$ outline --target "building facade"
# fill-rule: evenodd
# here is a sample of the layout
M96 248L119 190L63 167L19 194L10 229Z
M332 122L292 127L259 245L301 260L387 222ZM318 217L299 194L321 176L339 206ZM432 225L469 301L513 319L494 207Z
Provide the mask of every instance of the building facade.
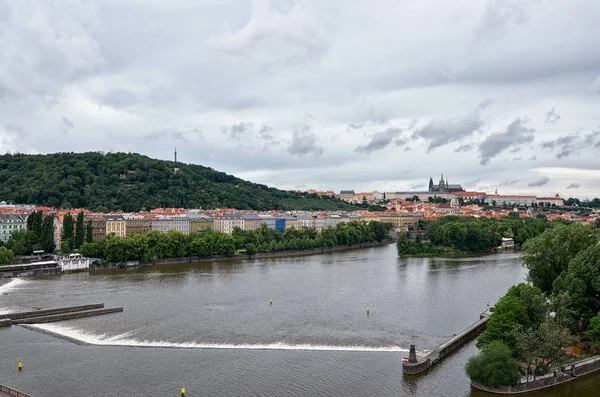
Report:
M5 243L7 242L13 232L23 230L26 228L26 217L22 215L18 214L7 213L5 214L0 214L0 239Z
M157 215L152 219L151 224L151 230L160 231L158 232L166 233L172 230L175 230L187 235L190 233L190 222L189 218L185 215L177 215L169 216Z
M128 236L136 234L143 234L149 232L151 229L151 222L147 216L143 215L131 214L123 215L126 222L126 235Z
M231 234L235 227L244 228L244 220L241 215L235 214L226 214L228 215L223 215L214 219L214 226L215 230L220 232L225 233Z
M119 237L126 237L126 221L123 216L119 215L105 215L106 225L106 235L113 234Z

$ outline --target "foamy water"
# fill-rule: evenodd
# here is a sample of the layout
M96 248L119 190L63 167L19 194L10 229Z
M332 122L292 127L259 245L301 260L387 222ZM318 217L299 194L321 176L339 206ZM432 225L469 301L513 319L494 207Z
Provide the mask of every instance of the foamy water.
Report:
M20 288L21 285L28 283L24 280L19 278L15 278L0 287L0 295Z
M94 334L75 328L68 327L56 324L34 324L30 325L23 325L24 327L67 339L75 342L101 346L119 346L153 348L209 349L235 349L258 350L294 350L327 351L372 352L408 352L408 349L403 348L396 346L382 346L378 347L364 346L355 346L299 344L289 344L281 342L266 344L228 344L193 342L180 342L139 340L128 338L132 332L111 336L104 334Z

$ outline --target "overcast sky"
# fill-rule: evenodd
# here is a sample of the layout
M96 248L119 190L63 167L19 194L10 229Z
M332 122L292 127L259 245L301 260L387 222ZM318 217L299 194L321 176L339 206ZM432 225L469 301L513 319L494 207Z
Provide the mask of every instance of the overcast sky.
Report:
M44 153L62 151L130 151L170 160L176 145L180 161L205 165L253 181L288 189L343 189L391 191L425 188L430 176L437 182L441 174L466 188L491 192L584 197L600 197L600 1L596 0L300 0L32 0L28 1L0 0L0 152Z

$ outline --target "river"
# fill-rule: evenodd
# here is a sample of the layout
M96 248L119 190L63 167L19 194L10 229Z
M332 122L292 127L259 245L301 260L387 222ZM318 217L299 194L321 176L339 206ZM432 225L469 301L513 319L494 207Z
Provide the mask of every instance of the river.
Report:
M103 302L108 307L124 306L123 313L35 326L0 328L0 382L36 396L179 396L181 386L187 388L187 396L479 396L486 394L471 390L463 368L467 358L478 351L471 342L423 376L403 377L400 360L413 342L419 351L429 350L478 319L487 302L495 303L509 287L526 279L517 254L500 254L462 259L398 259L393 245L310 256L242 261L224 261L72 274L56 277L13 279L0 286L0 312L16 311ZM600 376L592 375L556 388L529 396L592 397L600 388ZM23 371L17 372L17 362L23 362Z

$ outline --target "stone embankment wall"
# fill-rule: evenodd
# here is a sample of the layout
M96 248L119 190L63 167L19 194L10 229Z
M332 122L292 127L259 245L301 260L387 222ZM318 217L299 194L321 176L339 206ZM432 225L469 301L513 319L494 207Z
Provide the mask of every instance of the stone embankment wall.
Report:
M595 356L563 367L554 369L549 374L535 378L536 380L527 382L526 377L522 378L520 384L515 386L509 386L498 388L488 388L473 381L471 384L473 388L491 393L507 395L525 393L551 387L560 384L575 380L579 376L585 375L600 370L600 356Z
M31 395L21 392L17 390L4 385L0 385L0 392L6 393L10 396L19 397L32 397Z
M91 304L89 305L85 305L69 307L50 309L38 310L34 311L9 313L0 315L0 320L5 319L9 319L14 320L24 318L44 316L60 314L104 308L104 304Z
M416 363L407 362L403 362L403 373L408 374L417 374L425 371L450 354L485 330L493 308L489 311L483 312L480 316L480 320L468 327L445 342L424 357L419 357Z

